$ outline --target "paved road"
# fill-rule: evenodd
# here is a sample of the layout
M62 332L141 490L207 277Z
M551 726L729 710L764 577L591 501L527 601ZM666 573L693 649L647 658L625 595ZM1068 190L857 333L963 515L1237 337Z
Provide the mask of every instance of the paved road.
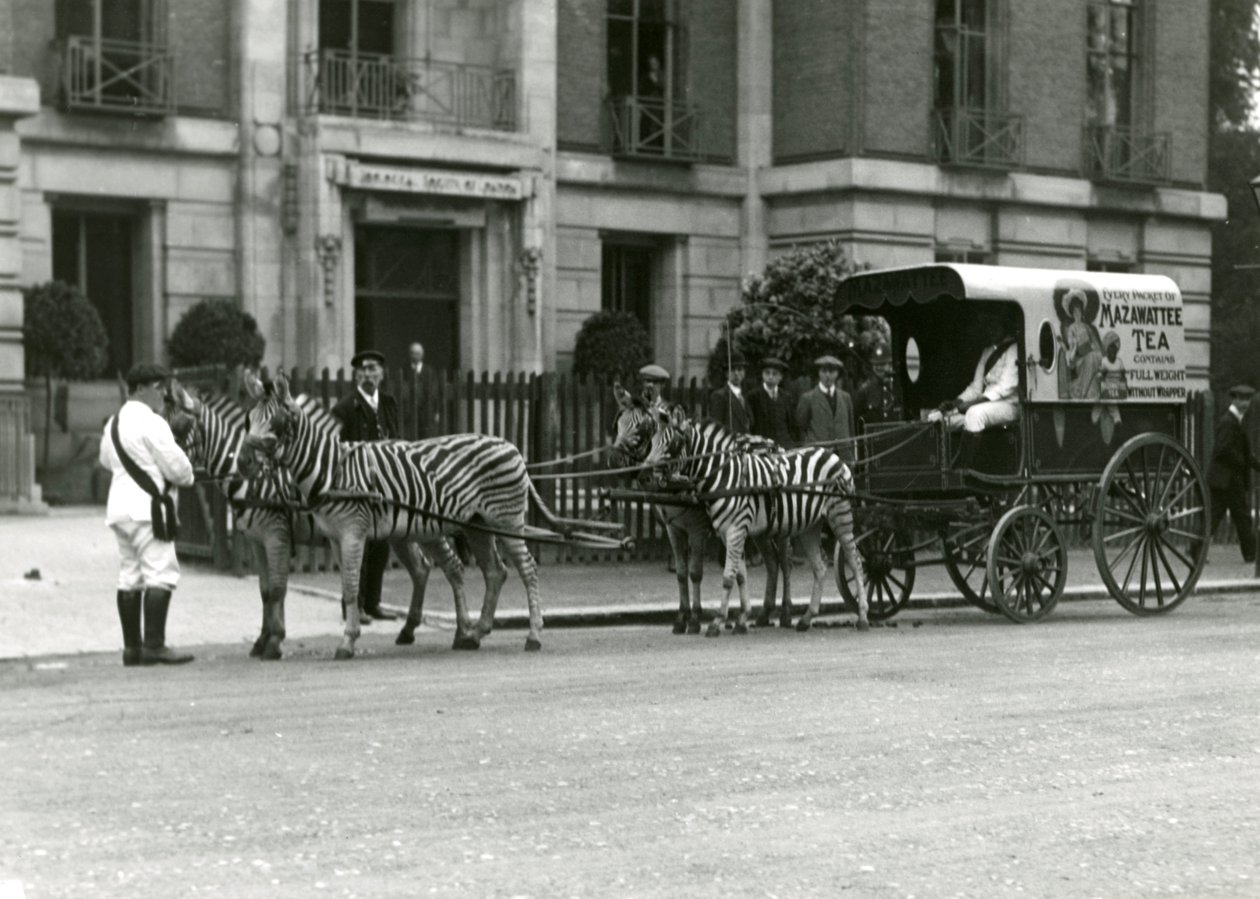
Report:
M371 639L352 663L331 662L332 637L313 637L278 665L248 660L235 644L199 647L197 663L180 669L122 669L114 653L0 663L0 763L6 772L0 832L0 880L20 880L28 897L592 896L1121 897L1164 895L1247 897L1260 896L1260 598L1207 596L1159 619L1137 620L1110 603L1072 603L1038 626L1019 627L971 610L912 612L894 628L762 632L713 640L673 637L660 627L553 631L542 654L523 654L519 632L495 633L479 653L453 653L446 633L428 632L410 649Z

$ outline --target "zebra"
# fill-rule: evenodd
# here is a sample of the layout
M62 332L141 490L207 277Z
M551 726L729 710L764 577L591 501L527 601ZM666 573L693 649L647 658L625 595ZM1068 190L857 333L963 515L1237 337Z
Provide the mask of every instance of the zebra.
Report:
M654 513L665 527L672 554L679 592L679 606L673 627L673 634L699 634L705 543L713 528L707 511L696 505L670 506L658 504L653 507ZM663 403L651 409L619 384L615 384L613 390L618 409L614 423L613 458L618 466L643 464L648 454L659 416L669 414ZM779 618L780 626L791 626L791 561L789 537L776 535L768 538L757 534L754 539L765 561L767 577L762 609L756 621L758 627L769 627L773 615L780 577L782 581L783 601ZM728 434L728 443L716 449L735 448L734 436Z
M716 422L692 423L681 406L670 407L668 421L659 422L644 464L655 465L675 460L683 475L692 481L726 547L727 557L723 577L724 596L717 620L709 624L707 636L718 636L727 618L732 587L738 584L741 608L735 632L744 632L749 611L743 563L743 545L750 534L796 535L813 569L814 579L809 608L796 625L798 631L808 631L819 610L826 567L820 550L821 525L828 524L837 538L835 569L838 580L842 575L839 555L842 551L856 581L855 594L858 600L858 630L869 628L864 568L853 536L853 516L849 498L855 489L851 471L838 455L823 447L768 452L726 451L734 441L729 432ZM781 488L795 485L801 489L792 492Z
M297 487L287 469L280 467L264 469L247 478L237 466L237 459L247 432L246 411L232 398L220 395L203 399L190 394L177 380L172 382L168 396L168 418L174 423L181 416L191 419L184 445L195 465L217 484L232 506L235 529L248 539L252 547L263 606L261 631L249 655L275 661L282 657L281 645L285 637L285 601L293 545L314 544L323 534L314 515L300 506ZM295 401L317 429L334 436L341 427L317 399L302 396ZM431 564L421 552L414 560L415 569L408 568L413 580L413 599L422 599ZM400 635L399 643L415 642Z

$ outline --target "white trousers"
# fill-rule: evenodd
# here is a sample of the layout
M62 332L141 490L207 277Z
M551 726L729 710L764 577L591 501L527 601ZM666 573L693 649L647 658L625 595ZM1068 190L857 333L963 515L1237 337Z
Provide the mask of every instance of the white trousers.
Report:
M978 403L968 408L965 413L951 412L946 419L946 424L949 431L965 430L970 433L977 434L992 426L1003 425L1016 421L1018 417L1018 407L1016 403L1004 400Z
M126 520L109 525L117 538L121 561L117 585L118 590L138 590L146 588L158 588L173 591L178 584L180 571L174 542L159 541L154 536L151 522Z

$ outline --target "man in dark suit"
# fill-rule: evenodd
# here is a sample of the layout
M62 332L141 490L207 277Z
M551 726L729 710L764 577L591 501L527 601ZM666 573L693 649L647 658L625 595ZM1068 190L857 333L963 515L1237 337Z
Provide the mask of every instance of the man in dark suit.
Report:
M809 444L828 445L846 462L851 463L855 457L854 447L849 440L856 434L852 398L838 386L839 375L843 367L839 359L831 355L825 355L814 360L819 373L817 386L803 394L798 401L796 409L796 421L802 442Z
M781 383L788 366L777 357L767 357L761 363L761 384L748 392L748 400L753 422L753 433L773 440L782 447L792 447L796 441L793 398Z
M418 409L417 418L417 439L424 439L441 435L440 395L439 376L432 366L426 364L424 345L417 340L409 346L409 362L415 385L415 395Z
M753 430L753 419L746 399L743 395L742 384L745 372L745 361L740 351L734 350L728 358L727 383L711 393L708 405L708 416L734 434L745 434Z
M861 386L855 394L855 417L866 425L904 421L904 406L893 368L890 352L881 343L872 350L869 359L872 374Z
M397 403L393 396L384 393L378 388L384 376L384 356L379 351L368 349L355 354L351 361L357 388L339 401L331 412L342 424L341 438L345 441L378 441L401 438ZM360 573L359 601L362 621L393 619L394 615L380 607L382 581L389 559L389 542L369 540L365 547Z
M1241 551L1245 561L1254 563L1256 548L1248 501L1251 485L1251 469L1260 470L1260 460L1253 454L1243 420L1256 390L1248 385L1238 385L1230 389L1231 405L1218 424L1215 434L1215 444L1208 472L1208 482L1211 505L1211 526L1210 533L1214 533L1227 510L1239 537Z

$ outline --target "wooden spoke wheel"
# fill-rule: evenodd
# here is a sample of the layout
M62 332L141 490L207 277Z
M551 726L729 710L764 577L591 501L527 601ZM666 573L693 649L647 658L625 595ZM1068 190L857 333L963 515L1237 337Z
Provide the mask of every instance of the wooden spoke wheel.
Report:
M1051 516L1040 508L1025 505L1012 508L1000 518L989 540L987 568L991 597L1005 616L1017 623L1029 623L1039 620L1051 612L1063 593L1067 571L1067 550L1058 527Z
M1192 456L1180 443L1163 434L1149 433L1136 436L1120 447L1105 468L1100 481L1093 533L1094 552L1099 572L1112 597L1130 612L1139 615L1161 614L1175 608L1189 595L1202 572L1207 553L1210 526L1206 483Z
M910 598L915 579L915 566L913 536L909 531L881 526L858 529L855 539L864 564L867 584L868 619L874 621L888 620L903 608ZM848 607L855 612L857 590L853 571L847 567L842 550L839 554L839 564L842 569L838 582L841 593Z
M992 531L992 521L985 521L955 524L940 533L947 573L954 585L969 603L991 614L999 614L1000 610L990 597L987 566L988 541Z

